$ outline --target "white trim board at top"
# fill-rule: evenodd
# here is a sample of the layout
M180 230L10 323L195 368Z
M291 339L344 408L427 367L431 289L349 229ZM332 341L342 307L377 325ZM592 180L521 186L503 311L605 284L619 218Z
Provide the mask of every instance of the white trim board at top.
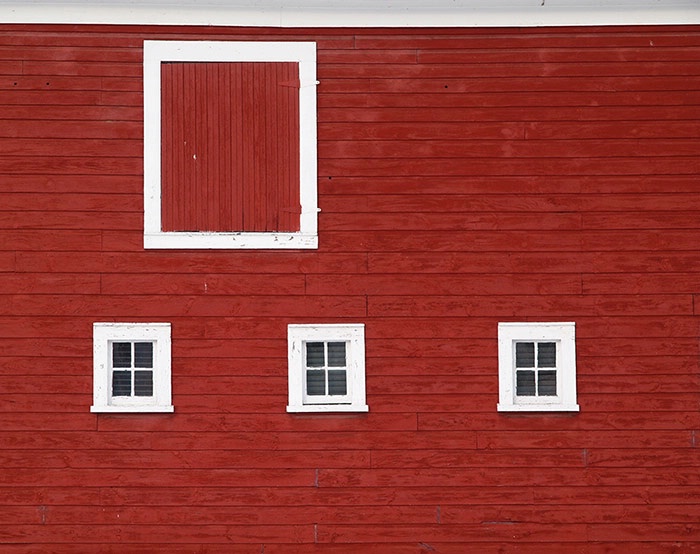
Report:
M131 0L0 0L0 23L37 24L120 24L143 25L187 25L293 27L517 27L619 25L668 25L700 23L700 0L315 0L145 0L138 2Z

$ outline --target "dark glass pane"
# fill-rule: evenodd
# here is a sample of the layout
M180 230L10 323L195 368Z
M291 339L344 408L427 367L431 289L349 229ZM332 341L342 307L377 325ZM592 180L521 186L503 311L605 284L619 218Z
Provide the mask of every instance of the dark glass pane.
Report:
M134 367L141 368L153 368L153 342L138 342L134 344Z
M328 367L346 367L346 342L328 342Z
M346 370L329 370L328 375L329 395L347 395Z
M307 370L306 375L306 383L307 395L312 396L326 395L325 378L325 370Z
M323 342L306 342L306 367L324 367L325 363L324 344Z
M151 371L138 370L134 372L134 390L135 396L153 396L153 372Z
M516 368L526 368L535 367L534 342L520 342L516 344Z
M538 396L556 396L557 393L556 388L556 371L552 370L546 370L538 372Z
M131 396L131 371L113 371L112 376L112 396L116 397L119 396Z
M527 371L516 371L516 396L536 396L535 381L535 371L525 370Z
M549 342L547 343L538 343L538 368L552 368L556 367L556 343Z
M112 368L131 368L131 342L116 342L112 344Z

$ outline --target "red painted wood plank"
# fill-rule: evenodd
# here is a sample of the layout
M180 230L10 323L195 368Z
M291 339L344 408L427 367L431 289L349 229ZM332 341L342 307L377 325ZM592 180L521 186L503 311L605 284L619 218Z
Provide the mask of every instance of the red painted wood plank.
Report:
M9 175L3 176L4 191L9 192L31 192L54 193L59 192L67 194L76 193L93 193L97 190L114 191L119 191L123 193L138 194L143 191L143 181L136 176L92 175L88 176L72 175L58 175Z
M313 321L323 320L331 322L346 319L358 320L366 315L366 300L364 296L317 296L313 297L293 296L256 296L254 304L248 296L235 297L227 296L133 295L108 296L96 295L14 295L12 309L4 302L0 303L0 313L12 315L41 315L52 312L57 305L70 306L71 315L116 319L134 319L138 313L138 319L167 318L185 315L193 317L230 316L234 314L242 316L302 318Z
M368 253L369 273L397 272L424 273L488 273L492 267L498 267L506 273L526 273L535 266L539 272L582 272L586 270L590 272L619 273L647 271L653 273L681 272L700 263L700 255L689 251L677 251L673 252L660 250L656 252L580 252L569 255L562 253L558 254L557 265L551 265L546 262L551 258L548 254L537 252L523 252L506 254L487 252L454 252Z
M33 413L0 413L0 421L3 431L11 435L14 431L24 433L50 435L57 432L88 432L96 430L95 416L87 411L87 404L83 403L82 413L76 413L64 412L62 404L55 406L52 411L50 405L41 408L46 412L39 412L36 406L36 397L25 394L27 398L35 403ZM52 449L50 438L44 449ZM15 444L11 439L5 444L9 447ZM89 400L88 396L82 395L83 400ZM6 395L0 395L0 398L5 399ZM57 417L57 413L62 414Z
M659 194L659 190L668 193L695 193L697 184L694 176L675 175L671 176L657 175L643 176L581 176L560 175L556 176L474 176L469 179L469 193L529 195L539 193L545 193L554 195L564 193L602 193L609 194L613 189L616 193ZM394 194L400 189L404 195L425 194L428 190L433 194L447 194L464 193L464 178L443 176L438 179L419 175L363 177L348 177L337 175L327 177L321 181L321 191L323 195L347 194L367 194L367 190L372 190L374 194Z
M141 212L124 212L120 214L119 219L107 217L97 218L94 212L18 211L16 212L0 212L0 227L17 229L90 230L106 229L117 230L126 228L135 229L143 228L143 216Z
M560 294L573 295L582 293L580 276L561 274L552 275L532 273L527 275L514 274L488 275L470 275L466 276L433 274L422 276L416 276L395 274L375 275L354 275L350 274L341 276L325 275L308 276L306 282L306 294L311 295L329 295L341 293L348 294L385 295L389 294L425 296L444 295L473 295Z
M583 60L571 62L544 61L528 62L518 61L514 59L503 62L484 62L476 63L472 60L459 59L455 62L451 55L426 56L425 52L419 52L419 62L397 63L389 59L382 65L360 62L339 64L330 63L322 65L319 74L321 79L364 78L380 79L389 76L393 79L468 79L505 77L512 78L523 78L538 77L544 79L575 78L584 76L593 78L614 76L618 77L681 76L691 75L697 70L697 60L677 61L670 58L655 61L630 59L622 61L588 62Z
M18 246L22 251L42 251L61 252L100 251L102 242L102 234L96 231L72 230L68 231L56 230L49 233L42 231L5 229L3 233L3 239L0 243L0 250L18 250ZM65 268L65 256L64 258L64 270Z
M695 91L604 91L606 90L581 92L576 89L546 92L510 91L506 94L492 94L475 91L466 91L462 94L446 94L441 92L417 94L387 92L377 93L365 90L356 90L351 94L346 90L341 90L338 83L336 91L326 90L323 84L319 87L319 108L322 113L325 109L344 108L401 108L436 109L440 110L460 108L472 110L490 108L498 109L519 107L533 109L536 114L550 106L556 114L558 108L577 108L587 110L598 108L622 107L628 110L655 110L670 106L691 107L697 105L699 93ZM516 120L524 116L522 111ZM353 88L361 88L357 83Z
M426 229L439 230L447 232L453 231L514 230L570 230L582 228L581 215L574 213L524 213L516 215L504 213L483 213L478 215L474 212L468 213L428 213L416 211L410 213L412 217L407 217L405 213L374 213L348 212L338 213L326 212L322 217L323 228L328 231L391 230L401 228L407 231L420 231Z
M288 469L283 472L267 469L233 469L229 468L213 470L195 469L173 469L166 471L155 469L119 469L107 472L100 469L63 468L61 469L47 469L41 472L25 469L16 469L10 474L0 474L0 484L4 486L49 486L57 484L64 486L118 486L137 487L142 485L157 486L175 486L179 483L187 482L191 486L229 486L233 484L254 486L314 486L314 471L310 469Z
M565 525L585 523L595 525L608 524L612 525L638 523L637 524L683 522L699 517L697 506L618 506L590 505L587 510L575 509L571 506L565 506L553 508L536 505L532 506L486 507L481 506L469 507L446 507L440 511L441 521L446 524L475 524L484 521L497 521L556 525Z
M535 450L469 450L464 449L454 450L443 450L438 452L427 450L418 450L372 451L372 467L384 469L392 468L403 469L407 468L494 467L516 467L521 466L546 468L557 467L584 467L584 457L580 449L552 449ZM21 452L17 456L16 461L25 460Z
M669 430L657 431L647 430L643 433L628 431L580 431L539 432L535 431L530 433L516 432L500 432L480 433L477 437L478 448L492 449L543 448L586 448L590 447L605 448L619 448L623 445L634 445L638 448L692 448L691 432L681 430L673 431ZM630 474L630 484L634 477Z
M355 548L364 543L407 542L418 536L422 538L422 543L429 545L434 542L463 543L492 541L501 543L519 544L523 542L539 543L539 548L551 548L556 545L565 544L569 541L586 541L588 528L582 524L555 525L539 524L514 524L508 521L493 521L474 524L458 524L406 525L398 524L388 527L355 524L319 526L319 538L321 542L337 542L355 544Z
M416 316L420 317L437 316L471 316L507 318L516 317L520 319L529 317L560 318L597 315L602 316L613 316L688 315L692 314L692 297L687 295L609 295L600 298L583 296L579 297L561 296L556 297L524 296L502 296L495 298L486 297L477 299L461 296L440 296L428 297L374 296L368 298L368 314L373 317Z
M41 544L71 543L73 546L98 543L104 546L114 540L115 535L122 537L119 544L146 543L167 544L171 543L188 544L208 543L229 545L233 541L239 544L257 544L271 542L313 542L313 526L287 525L175 525L171 526L155 525L85 525L77 524L48 526L37 524L35 525L20 525L4 528L1 537L3 541L16 543L29 542Z
M474 193L461 191L448 194L427 192L423 194L387 194L379 193L364 196L347 194L332 195L324 198L324 211L358 214L367 212L384 214L396 212L425 214L434 213L448 214L452 212L481 214L490 213L501 215L515 213L537 213L538 217L547 217L541 212L581 212L579 217L584 220L610 212L606 217L624 217L624 214L637 215L649 211L650 215L665 211L700 210L700 202L697 198L697 194L679 193L657 194L637 194L630 198L629 194L618 193L598 194L551 194L531 192L524 197L517 198L507 194L489 193Z
M100 140L68 139L58 142L54 140L22 139L0 140L4 156L18 156L27 157L44 156L59 157L55 154L59 152L62 159L73 157L111 158L117 150L121 159L128 158L137 158L142 155L143 145L141 141L131 140ZM103 114L85 114L85 118L95 119L104 118L111 119L111 113ZM73 114L66 114L68 119L74 119ZM18 119L29 119L22 114Z
M0 119L15 119L28 120L39 119L43 120L54 119L59 119L77 121L109 120L122 121L143 121L143 108L128 106L98 106L94 105L68 106L53 103L49 106L45 105L27 105L7 104L3 103L0 107ZM90 142L86 140L84 153L89 153ZM34 141L27 141L27 146L31 145Z
M0 137L21 138L66 139L133 139L137 140L142 138L143 131L141 123L126 121L81 121L77 125L75 121L63 120L6 120L0 128Z
M3 294L98 294L100 290L100 277L97 275L69 273L54 274L12 273L0 273L0 289Z
M369 467L370 453L365 451L331 452L287 451L273 455L267 450L251 450L226 452L212 451L208 452L150 451L143 452L104 450L56 450L43 453L40 457L28 450L10 450L0 453L0 458L4 468L64 469L76 468L127 469L137 470L143 467L169 469L263 469L301 469L309 467L309 459L312 455L315 463L320 467L344 468ZM70 523L70 519L62 523Z
M428 433L405 431L382 431L359 433L352 431L338 431L316 432L302 431L294 433L276 432L240 433L170 433L149 437L149 444L156 449L191 449L195 446L203 450L213 449L220 450L248 448L252 445L261 449L272 448L282 450L344 450L432 448L438 449L447 448L476 448L476 433L472 431L452 432L432 432Z
M48 48L36 45L22 45L0 46L0 60L11 60L54 61L103 63L106 58L114 62L120 62L141 63L142 59L137 48L120 48L116 47L102 48L97 44L89 48L78 48L66 45L65 38Z
M323 140L473 140L554 140L597 139L624 139L630 137L638 139L695 139L697 135L697 123L690 121L670 120L648 121L632 121L607 122L601 121L575 121L571 122L549 121L531 123L514 121L509 121L500 123L487 121L471 122L425 122L421 121L412 123L398 122L375 122L370 126L362 122L320 122L318 126L319 137Z
M374 93L428 94L499 93L507 94L526 90L544 93L570 91L610 92L615 90L628 91L688 91L697 90L700 77L694 76L673 77L659 76L629 76L621 77L603 76L592 79L588 77L511 77L503 75L498 78L461 78L429 79L395 78L387 76L383 78L325 79L323 83L323 91L333 93L341 92Z
M700 275L689 273L667 273L663 274L610 274L582 275L583 293L602 295L611 294L623 289L633 293L647 294L682 293L686 292L693 293L697 291L700 280Z
M85 175L97 174L102 175L140 175L142 171L142 161L138 158L111 158L59 157L44 157L34 158L18 157L10 158L0 157L0 174L24 173L37 174L48 174L63 173Z
M232 257L229 252L196 253L188 254L188 263L183 265L181 256L177 253L159 252L144 253L140 251L126 252L107 251L102 253L91 253L71 252L71 260L86 272L120 273L143 274L176 273L189 274L194 273L249 274L264 275L329 273L336 274L347 272L363 274L366 270L366 256L355 253L325 252L321 254L308 252L301 256L295 253L285 252L276 252L272 255L258 252L238 252ZM17 254L17 267L19 271L38 272L60 272L65 266L65 256L50 252L34 253L20 250ZM9 264L14 262L10 252L5 253L0 250L0 260L6 255Z
M535 414L511 416L496 413L492 410L485 413L419 413L418 418L418 429L427 431L444 430L457 431L461 429L478 430L488 433L495 431L517 431L526 433L530 431L572 431L585 430L594 432L616 430L638 431L642 435L648 430L665 430L684 431L695 426L700 419L697 413L686 409L690 395L686 394L680 396L678 405L674 411L656 411L652 413L642 403L652 395L643 395L643 399L639 404L637 411L630 410L624 395L617 395L623 402L621 409L616 412L591 411L587 402L584 411L574 415L564 413L555 418L550 414ZM668 398L672 395L662 395Z
M476 482L485 487L506 486L517 486L527 482L531 486L552 486L565 481L572 487L583 487L593 485L624 485L642 487L652 485L698 484L694 474L679 476L677 470L672 468L655 468L589 469L584 472L578 468L549 468L546 472L536 468L481 468L382 469L320 469L319 474L319 486L324 487L348 486L359 487L388 486L461 486Z
M580 49L566 47L562 48L463 49L455 48L437 50L431 50L423 48L418 51L417 62L427 64L460 63L485 63L485 64L510 62L515 63L557 63L608 62L661 61L680 60L687 61L700 59L697 48L677 46L651 48L595 47ZM339 63L335 59L328 62Z
M541 49L562 48L571 49L572 41L576 44L575 53L590 48L623 48L646 49L650 47L650 39L657 47L696 47L700 41L697 32L691 27L639 27L627 26L623 29L614 29L606 30L602 28L587 31L558 29L528 29L526 33L519 30L510 31L506 30L482 32L472 30L468 35L449 36L450 32L432 33L428 32L416 33L399 32L383 34L358 34L354 46L359 49L371 49L418 48L431 50L436 49L475 49L504 50L505 54L514 49L533 48L536 52Z
M700 145L700 141L689 139L660 139L632 141L628 139L562 140L531 141L523 140L482 141L478 140L404 140L399 138L389 141L324 141L319 144L319 159L333 158L353 159L394 157L399 158L457 159L482 158L537 158L550 157L571 158L594 157L659 157L694 156ZM408 108L395 111L385 109L374 111L365 108L360 110L339 110L343 114L337 122L358 121L404 122L409 121L483 121L496 119L486 119L479 113L468 114L461 110L447 110L437 113L427 108L425 118L419 118L420 114L414 115L417 110ZM672 108L679 118L689 116L685 108ZM639 113L640 116L659 120L659 113ZM631 119L625 111L620 115L626 122ZM549 118L543 118L538 121L551 121L556 115ZM330 114L324 121L333 121ZM615 118L602 116L608 121ZM582 121L583 117L578 116L575 120ZM515 118L506 121L519 121Z
M278 275L271 279L264 275L251 275L244 278L240 275L231 275L211 274L193 275L161 274L159 279L149 274L110 273L101 277L102 288L100 292L109 295L134 294L137 290L139 294L198 295L299 295L304 293L305 287L304 277L300 275ZM162 280L167 278L167 286Z
M305 415L301 414L290 416L279 409L273 413L200 413L196 414L178 413L177 417L154 418L147 415L138 415L99 417L98 427L101 432L204 432L338 432L349 431L357 433L400 431L415 431L417 427L416 413L373 414L369 416L365 414L343 414ZM334 455L338 450L330 450L329 454ZM363 457L366 451L359 451Z

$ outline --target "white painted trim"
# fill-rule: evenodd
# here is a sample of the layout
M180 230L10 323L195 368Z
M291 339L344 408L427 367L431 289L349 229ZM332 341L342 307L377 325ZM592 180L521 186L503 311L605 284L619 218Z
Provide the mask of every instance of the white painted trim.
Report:
M580 411L577 402L576 379L575 322L506 322L498 324L499 401L497 408L499 412L547 412ZM515 367L514 344L518 341L552 341L557 343L557 397L517 397L515 390Z
M288 329L288 401L287 412L294 413L327 412L367 412L369 409L366 403L365 366L364 324L289 324ZM343 397L339 404L334 402L308 404L304 402L304 380L303 343L315 341L346 341L348 345L346 354L347 358L347 371L348 395Z
M171 323L93 323L93 404L90 412L101 413L112 413L173 412L171 384ZM153 378L153 397L130 398L122 403L116 403L111 396L110 357L109 343L120 340L127 341L154 341Z
M297 0L293 2L281 0L258 0L254 2L239 0L154 0L139 2L131 0L38 0L32 1L0 0L0 22L5 23L175 25L294 27L517 27L619 25L677 25L700 23L700 7L695 0L401 0L397 1L381 0Z
M317 199L316 60L316 43L310 42L185 41L144 41L143 67L144 73L144 247L150 249L312 249L318 248L317 227L318 204ZM161 63L166 61L187 62L298 62L300 86L299 95L300 139L300 200L301 204L300 229L299 233L262 233L242 232L220 233L198 232L163 232L161 222Z

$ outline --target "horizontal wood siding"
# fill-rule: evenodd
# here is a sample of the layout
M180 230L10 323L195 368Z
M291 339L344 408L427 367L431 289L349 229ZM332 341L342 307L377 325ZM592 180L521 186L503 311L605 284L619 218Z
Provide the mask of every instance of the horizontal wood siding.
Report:
M489 554L697 552L700 544L700 33L699 27L508 29L276 29L2 26L0 32L0 550L4 553L176 553ZM144 40L309 40L318 44L319 250L308 251L160 251L143 249L143 125L142 44ZM173 323L173 414L91 414L93 321L161 321ZM499 321L576 321L580 414L498 414L497 325ZM368 414L287 415L287 327L288 323L365 323ZM232 199L207 204L227 208L215 230L242 225ZM176 216L170 208L169 227L203 227L194 210ZM230 183L228 165L212 170Z
M266 232L271 231L299 231L300 224L298 63L177 63L161 63L162 113L161 121L162 231Z

